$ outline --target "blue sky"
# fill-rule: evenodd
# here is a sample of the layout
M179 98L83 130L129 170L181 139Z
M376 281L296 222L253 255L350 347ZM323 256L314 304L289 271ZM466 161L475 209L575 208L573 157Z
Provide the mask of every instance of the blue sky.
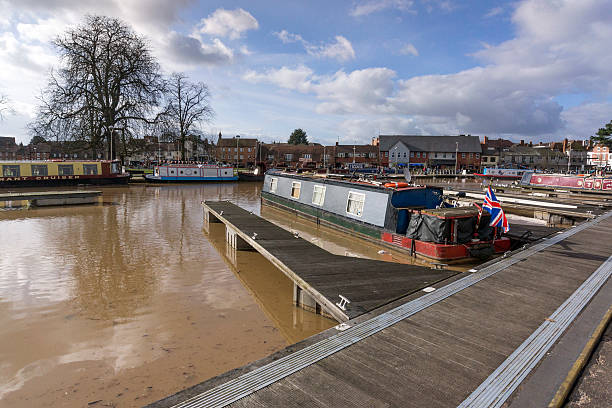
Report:
M7 12L0 16L0 91L10 98L15 112L0 123L0 135L13 136L26 143L30 138L24 126L35 114L37 99L49 69L58 66L57 56L48 41L82 19L87 12L121 18L150 40L152 50L166 72L184 71L194 80L207 82L212 92L211 104L216 113L213 122L201 126L206 133L258 137L267 141L285 141L294 128L306 129L310 139L321 143L346 142L368 142L378 134L453 134L466 133L535 141L568 138L587 138L612 117L610 92L612 81L612 56L605 52L612 40L612 2L589 0L456 1L452 0L287 1L279 2L263 1L129 0L0 0L0 7Z

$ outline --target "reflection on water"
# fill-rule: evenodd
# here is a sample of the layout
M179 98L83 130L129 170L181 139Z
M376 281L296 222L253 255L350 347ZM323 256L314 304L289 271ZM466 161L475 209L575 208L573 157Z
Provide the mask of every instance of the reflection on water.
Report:
M262 357L333 325L328 319L294 310L287 279L256 253L237 254L232 265L225 256L225 242L209 238L203 231L201 200L228 199L258 214L260 183L221 183L204 185L103 187L103 203L98 205L34 208L27 210L0 210L0 345L0 406L83 406L92 401L123 406L141 406L220 373Z
M225 258L235 275L248 290L269 319L273 322L288 343L292 344L324 330L338 324L334 321L307 311L293 305L293 282L256 251L238 251L225 243L225 228L222 223L209 224L209 237L211 242L220 252L225 254Z
M88 402L102 400L99 406L141 406L216 375L260 358L333 325L333 321L292 306L292 282L256 252L234 251L225 245L222 224L212 224L208 232L204 231L201 200L229 200L255 213L260 214L260 183L220 183L207 184L95 188L103 191L102 204L0 211L0 405L15 407L50 406L87 406ZM400 262L415 262L411 257L391 251L379 254L376 246L266 207L262 215L285 228L300 231L300 235L334 253Z

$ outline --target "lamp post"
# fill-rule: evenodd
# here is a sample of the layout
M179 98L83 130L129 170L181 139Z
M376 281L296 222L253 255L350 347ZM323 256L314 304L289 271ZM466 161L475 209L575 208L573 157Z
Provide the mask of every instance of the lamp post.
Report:
M239 165L238 166L239 154L239 140L240 136L238 135L235 136L236 142L236 170L238 169Z
M455 156L456 160L455 167L455 174L457 174L458 170L458 151L459 149L458 144L460 143L456 142L456 152Z

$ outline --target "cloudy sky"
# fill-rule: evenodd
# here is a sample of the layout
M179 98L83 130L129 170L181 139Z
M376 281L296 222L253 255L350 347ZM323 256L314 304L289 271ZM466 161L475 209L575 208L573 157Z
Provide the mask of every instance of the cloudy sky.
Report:
M15 136L26 144L30 138L24 126L35 114L37 99L50 69L58 66L57 56L49 41L89 13L121 18L147 39L165 72L181 71L210 85L215 116L213 123L202 125L205 132L258 137L267 141L285 141L294 128L304 128L311 140L330 144L339 139L341 143L368 142L377 134L472 134L538 141L569 138L587 138L612 118L612 2L608 0L551 0L487 1L433 0L299 1L105 0L0 0L0 91L10 98L15 112L0 123L0 136Z

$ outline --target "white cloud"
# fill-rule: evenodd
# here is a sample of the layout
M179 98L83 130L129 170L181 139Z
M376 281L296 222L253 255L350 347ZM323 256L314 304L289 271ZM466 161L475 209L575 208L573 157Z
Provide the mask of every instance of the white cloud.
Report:
M407 43L409 44L405 44L400 50L400 54L404 55L408 55L419 56L419 53L415 46L413 44Z
M233 40L240 38L244 32L249 30L258 29L259 25L257 20L248 12L240 8L235 10L218 9L208 17L200 21L200 32L208 35L215 36L228 37Z
M488 45L474 55L484 64L460 72L443 75L426 75L396 80L394 71L383 68L373 68L315 78L314 74L302 78L301 86L286 87L315 95L320 101L316 108L317 113L359 114L411 119L419 129L443 131L447 133L476 133L494 135L521 135L527 138L578 132L579 127L584 128L589 121L596 121L595 129L602 123L603 109L609 105L593 103L563 112L563 107L555 100L556 96L579 94L595 101L605 98L612 92L612 54L601 51L608 48L612 32L612 26L608 23L612 15L612 2L589 0L578 1L562 0L551 2L540 0L525 0L516 6L512 19L516 27L517 37L497 45ZM267 76L266 80L275 84L275 78ZM313 72L303 66L300 72Z
M410 0L369 0L371 1L361 2L353 7L349 14L354 17L358 17L363 16L382 11L386 9L396 9L402 11L406 11L413 12L412 7L414 2Z
M355 58L355 53L349 40L342 36L336 36L335 38L336 42L334 43L318 46L307 46L306 48L308 53L315 56L336 59L340 61L346 61Z
M595 103L591 102L582 104L568 109L562 112L562 117L566 124L566 127L563 131L565 136L571 139L586 139L595 134L598 129L602 127L612 119L612 103L605 102L599 103Z
M327 58L336 59L340 61L346 61L355 58L355 53L351 43L349 40L342 36L336 36L334 43L315 45L305 40L301 35L282 30L282 31L273 33L285 44L298 42L302 44L309 55L321 58Z
M214 39L208 43L196 38L188 36L172 31L165 40L162 57L166 61L165 65L173 68L173 70L189 68L193 68L201 65L208 66L223 65L231 63L234 57L234 53L232 49L228 47L219 39Z
M317 113L370 113L374 111L386 111L386 100L391 94L393 90L393 80L395 72L386 68L372 68L354 71L348 74L341 70L330 76L315 76L310 68L303 66L294 69L283 67L277 70L270 70L261 74L250 71L243 77L246 81L271 83L280 87L305 93L313 93L323 102L316 107Z
M489 18L502 14L504 10L503 11L503 7L495 7L490 10L484 15L485 18Z
M257 73L253 71L249 71L242 77L247 81L255 83L260 83L262 82L271 83L283 88L291 90L295 90L306 93L312 91L312 81L316 79L313 76L313 72L309 67L301 66L295 69L291 69L286 67L276 70L270 70L264 73Z
M69 21L63 20L52 17L47 19L39 19L34 23L18 23L16 27L18 33L21 40L29 42L36 41L42 43L46 43L64 31L67 25L69 25Z
M283 31L272 33L276 36L285 44L297 42L305 43L305 41L300 35L291 33L285 30L281 30Z

